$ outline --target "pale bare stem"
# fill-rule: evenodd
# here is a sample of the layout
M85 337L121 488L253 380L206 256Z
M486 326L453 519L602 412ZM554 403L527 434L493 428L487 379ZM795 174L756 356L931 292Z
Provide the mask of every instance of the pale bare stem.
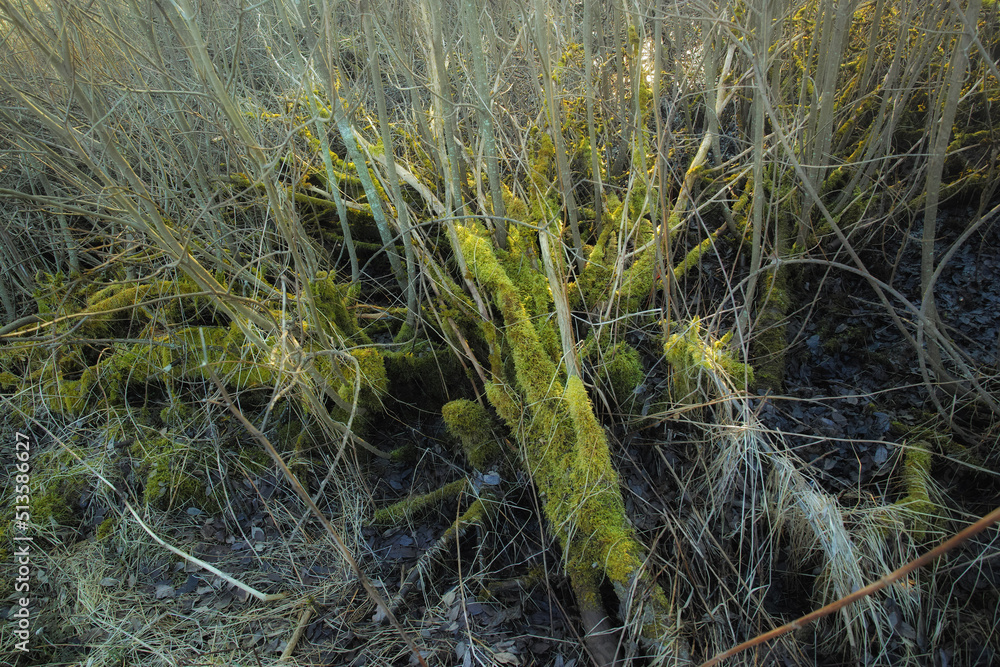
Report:
M534 0L534 37L540 56L539 60L541 68L542 84L548 112L549 132L553 141L562 201L567 214L573 243L574 262L582 272L585 262L579 224L579 213L573 189L573 180L570 174L567 160L565 143L562 132L562 117L554 88L549 33L549 21L542 0Z
M567 376L580 376L580 366L571 315L566 284L566 267L561 253L562 243L553 245L552 239L559 238L549 230L559 227L552 223L547 229L543 228L538 235L542 259L552 295L562 346L562 360L565 367Z
M923 231L921 247L921 289L922 295L921 312L923 316L918 323L917 334L917 345L922 346L925 341L925 321L930 323L933 328L940 331L940 321L935 302L933 279L938 207L944 163L957 111L957 107L968 65L968 53L972 38L971 33L963 29L954 41L943 95L933 107L933 112L929 114L930 152L928 160L926 182L926 196L923 218ZM922 370L925 358L937 381L943 382L951 379L951 374L945 369L937 343L933 338L926 341L926 357L921 355ZM972 0L966 7L964 20L966 25L975 25L982 0ZM925 378L932 395L934 391L930 384L930 379L924 369Z
M821 14L817 19L817 32L810 46L810 51L817 45L815 74L807 73L813 80L813 90L810 96L809 113L804 135L801 141L803 148L802 161L810 167L806 170L815 184L822 183L825 178L834 129L833 116L837 91L837 81L847 37L848 23L853 16L856 5L855 0L827 0L819 5ZM800 222L797 231L797 246L804 248L812 231L810 220L812 201L804 192L802 197Z
M593 0L584 0L583 13L584 11L582 40L584 49L584 74L586 85L585 99L587 112L587 126L590 149L591 170L594 190L593 202L595 213L595 236L600 234L603 221L603 207L604 189L601 171L601 161L597 139L595 115L595 91L593 67L593 25L595 9ZM654 99L658 107L658 96L654 94Z
M771 10L772 4L770 0L758 0L755 7L754 37L750 57L752 61L752 69L756 76L751 80L756 92L753 98L752 109L753 169L752 175L753 191L751 222L752 234L749 276L744 301L746 305L746 314L741 320L741 334L745 335L744 329L749 320L750 310L755 302L755 292L763 255L764 208L765 204L763 169L765 156L764 133L765 118L763 97L769 94L770 88L765 77L769 70L768 55L771 39Z
M506 211L501 184L499 164L499 156L494 128L494 114L491 108L492 97L490 93L485 58L486 45L483 40L478 20L479 4L473 0L462 0L460 9L465 33L470 42L470 47L473 65L475 103L479 125L480 137L484 147L486 164L490 187L491 209L493 216L494 234L498 248L507 249Z
M362 5L364 31L369 54L369 62L376 96L379 124L384 152L390 192L396 209L397 220L403 243L406 268L401 287L406 296L407 304L406 324L411 327L418 315L416 269L412 242L408 208L399 185L399 177L396 169L394 144L390 129L381 74L381 70L372 27L372 14L366 0Z
M331 196L335 203L337 210L345 245L348 253L352 282L357 283L360 278L360 267L348 217L346 203L340 189L340 180L333 168L327 128L329 122L342 112L341 106L332 104L324 115L320 111L320 104L311 87L306 93L315 119L317 135L319 139L321 156ZM320 26L320 34L318 38L310 30L307 34L313 39L312 49L319 53L314 61L321 75L320 84L325 86L327 99L334 100L339 86L338 36L336 23L333 19L334 7L329 0L323 0L323 15Z

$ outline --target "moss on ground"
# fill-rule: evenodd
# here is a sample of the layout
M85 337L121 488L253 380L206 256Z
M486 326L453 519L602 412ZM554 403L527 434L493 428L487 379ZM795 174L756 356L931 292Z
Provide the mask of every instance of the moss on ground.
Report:
M144 479L143 500L147 505L163 511L191 507L196 507L210 513L218 512L221 506L220 498L206 492L207 481L197 476L204 471L204 455L191 445L177 441L168 436L163 435L148 439L139 439L130 447L132 456L140 461L139 470Z
M922 541L936 527L940 524L942 515L939 507L931 500L929 490L929 481L931 477L932 454L930 445L925 441L911 440L907 446L900 478L900 484L906 494L895 505L905 510L909 520L909 533L916 541Z

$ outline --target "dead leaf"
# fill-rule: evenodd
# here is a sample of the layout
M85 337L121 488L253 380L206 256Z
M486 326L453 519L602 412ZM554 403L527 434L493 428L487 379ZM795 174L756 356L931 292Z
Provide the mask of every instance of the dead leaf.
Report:
M168 584L160 584L156 586L155 593L155 599L171 598L175 597L175 590L173 586Z

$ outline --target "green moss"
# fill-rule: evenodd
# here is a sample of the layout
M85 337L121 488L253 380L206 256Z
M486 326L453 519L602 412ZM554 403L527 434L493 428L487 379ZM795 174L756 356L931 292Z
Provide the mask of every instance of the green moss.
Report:
M79 502L82 494L88 486L90 478L87 471L76 458L62 448L42 452L31 462L30 475L30 522L46 531L53 528L79 528L81 518L78 514ZM13 494L15 480L12 473L11 486L4 497L7 501L0 510L0 552L7 553L9 530L15 518L15 505Z
M42 391L46 407L55 413L71 416L78 415L84 410L85 400L81 387L83 383L79 380L66 380L61 378L45 383Z
M118 525L118 520L114 517L109 516L104 519L98 527L96 533L96 540L102 540L113 534Z
M178 427L183 425L191 419L194 414L192 407L180 400L173 400L160 410L159 415L161 422L169 427Z
M8 371L0 372L0 390L7 391L15 389L21 384L22 379L16 376L12 373Z
M111 353L104 356L97 364L84 370L81 380L83 389L96 391L102 399L106 399L111 404L122 404L130 390L141 394L145 394L145 385L149 382L156 382L163 379L161 361L169 351L156 345L138 343L133 345L116 346Z
M351 315L348 309L351 301L349 286L343 286L336 283L332 274L325 272L318 272L315 280L309 283L318 312L328 321L321 327L329 331L331 327L339 333L344 339L356 341L362 344L370 344L370 340L358 326L356 319Z
M150 440L138 440L131 447L132 456L140 461L139 468L144 477L143 499L149 506L162 510L187 507L197 507L211 513L219 511L220 504L217 498L206 494L206 482L195 475L202 469L201 458L196 450L165 436L159 436Z
M626 268L622 274L621 286L617 293L618 311L626 313L634 313L641 310L640 305L651 294L656 276L655 263L656 251L654 241L654 230L651 223L647 219L643 218L637 222L634 233L633 242L636 253L630 266Z
M430 510L441 505L444 500L459 495L466 487L467 481L463 478L443 486L431 492L403 500L376 511L373 519L376 524L387 525L397 525L405 523Z
M614 230L614 226L606 224L587 257L587 262L581 275L577 282L577 289L570 292L574 302L570 304L575 307L583 307L589 309L599 308L609 297L609 287L612 283L613 276L612 272L615 261L614 255L608 256L608 249L617 247L617 235Z
M389 456L390 460L397 463L415 463L418 459L418 450L411 442L390 451Z
M405 397L422 409L436 412L448 399L449 390L461 384L465 378L464 372L458 357L449 350L426 340L415 339L396 350L384 352L383 357L389 384L389 396ZM475 344L475 337L470 334L466 338L472 338Z
M754 369L738 360L727 347L732 335L728 333L720 339L714 339L702 329L699 318L694 318L689 325L670 335L664 345L664 353L672 371L671 377L676 401L685 404L695 404L712 398L715 394L715 387L722 383L731 382L742 385L744 380L749 384L754 383Z
M167 339L167 344L159 348L162 372L173 378L209 380L211 376L210 367L229 386L237 390L273 386L277 379L277 372L269 359L256 358L258 351L249 344L237 324L233 322L229 327L190 327L172 332Z
M644 374L638 351L626 343L620 343L610 348L604 355L604 364L601 368L601 377L611 389L618 402L623 403L632 396L635 389L643 380Z
M784 352L787 347L786 332L786 315L792 304L787 290L784 267L779 267L764 274L760 289L759 311L757 328L752 347L757 372L754 386L758 392L782 393L785 364Z
M691 269L699 264L705 252L714 246L715 234L713 233L692 249L686 254L684 259L674 267L673 272L675 279L679 280Z
M901 485L907 494L895 504L905 510L910 519L909 523L910 533L915 540L921 541L939 525L941 520L941 513L936 504L930 500L929 486L932 458L931 445L925 441L911 440L908 445L901 474Z
M80 329L83 334L98 337L107 337L127 333L130 323L134 321L147 322L150 314L142 307L143 303L154 296L172 291L172 284L168 281L154 281L149 283L124 283L114 284L96 292L88 298L86 307L77 313L85 319Z
M935 428L926 426L911 426L893 421L891 431L905 442L906 448L898 483L903 495L893 506L902 510L904 518L914 539L921 540L936 532L944 518L943 509L931 499L931 476L934 453L941 453L969 461L976 465L983 465L968 450L954 441L944 425ZM937 415L928 415L931 424L939 420Z
M465 399L457 399L442 406L442 415L449 432L460 441L470 464L476 470L487 471L501 460L503 452L493 432L492 419L482 404Z
M535 146L535 159L531 167L531 179L534 185L543 193L547 192L551 187L555 178L555 147L550 135L533 126L529 133L529 139Z
M73 526L78 525L79 521L73 509L77 502L81 491L84 485L80 479L74 479L47 483L42 491L31 496L31 516L34 523L43 526Z
M355 377L361 382L358 406L368 412L382 412L382 397L386 394L388 387L388 378L384 361L380 352L374 346L353 349L350 354L358 364L344 363L341 371L346 381L338 390L338 394L346 401L350 403L354 401L355 383Z
M544 512L565 552L571 578L581 576L587 567L600 569L613 583L624 604L629 604L629 591L638 583L644 591L658 589L644 567L646 555L627 518L605 437L579 376L568 377L564 391L555 363L549 357L511 281L497 261L490 246L473 227L461 226L457 231L462 250L472 272L503 316L503 327L497 329L513 360L512 372L498 354L490 355L495 380L487 384L487 396L500 415L515 431L534 482L543 498ZM662 593L649 593L641 623L644 639L659 650L676 651L671 621L672 608Z
M79 284L66 278L62 272L51 274L40 272L35 277L35 288L33 294L39 314L64 314L68 312L74 312L82 305L83 299L79 289Z
M594 368L594 373L599 379L605 393L621 405L626 405L631 399L635 389L642 381L645 375L638 351L626 343L612 343L608 335L596 339L593 329L583 343L581 354Z

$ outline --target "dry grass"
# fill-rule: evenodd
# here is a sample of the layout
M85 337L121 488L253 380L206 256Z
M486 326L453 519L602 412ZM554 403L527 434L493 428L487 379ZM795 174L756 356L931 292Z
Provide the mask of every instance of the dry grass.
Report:
M377 602L233 415L206 371L173 377L168 367L216 353L235 407L277 447L367 573L380 572L364 532L375 503L363 460L386 409L426 420L413 406L424 397L369 390L379 379L362 355L430 341L467 371L444 379L444 393L479 392L501 344L476 337L477 322L500 321L457 248L455 226L474 218L523 249L508 265L527 304L555 304L535 317L540 332L552 321L549 353L573 373L601 379L611 345L637 339L643 355L663 356L663 338L687 329L704 352L686 391L594 396L609 429L628 430L668 420L690 436L691 449L668 466L677 498L648 499L649 569L673 598L694 659L709 657L784 621L773 609L776 565L791 563L811 607L823 605L883 576L966 523L981 509L926 470L923 503L895 504L903 494L880 487L837 495L758 417L751 384L712 350L756 364L784 355L786 339L768 349L768 336L824 305L787 289L778 271L823 262L864 275L915 357L947 431L993 434L971 458L935 450L926 457L996 481L996 374L975 341L954 340L919 293L905 304L861 254L943 197L963 196L980 211L954 249L989 227L996 167L987 109L1000 85L951 5L939 15L905 1L843 5L821 2L677 5L660 15L652 3L492 3L471 17L455 3L372 3L368 35L346 2L0 0L0 300L6 329L0 339L1 433L29 430L39 447L34 534L48 546L33 564L39 599L37 664L257 665L274 663L308 608L310 629L286 664L404 664L412 659L400 631L374 623ZM979 645L1000 653L997 615L979 596L994 590L995 530L948 559L736 664L833 659L875 664L932 660L974 664ZM473 624L450 637L437 632L506 565L484 551L457 576L427 583L422 611L402 619L431 664L527 664L528 658ZM259 591L288 596L260 603L214 574L194 572L139 525L130 507L157 537ZM367 308L364 333L336 324L319 272L340 273L346 319ZM145 479L158 441L172 443L163 498L130 486ZM94 313L102 291L159 282L177 286ZM85 384L87 370L140 347L146 352L111 380ZM980 44L996 48L996 3L977 11ZM222 322L239 344L184 344L185 340ZM622 655L643 655L639 622L619 630ZM953 143L921 139L938 118L956 119ZM203 506L196 516L169 502L187 482ZM600 263L576 263L600 241L601 226L616 232ZM576 342L589 329L603 342L589 358ZM596 12L595 36L579 34L584 6ZM488 172L487 116L498 155L497 174ZM503 225L494 206L499 174L506 195ZM239 378L250 367L268 373L259 386ZM471 20L483 27L481 42L464 33ZM540 244L532 234L566 224ZM470 57L469 44L480 44L486 63ZM166 366L157 349L178 349ZM647 266L660 280L628 271ZM933 91L952 80L951 97ZM595 56L584 64L581 38ZM203 593L177 593L190 582Z

